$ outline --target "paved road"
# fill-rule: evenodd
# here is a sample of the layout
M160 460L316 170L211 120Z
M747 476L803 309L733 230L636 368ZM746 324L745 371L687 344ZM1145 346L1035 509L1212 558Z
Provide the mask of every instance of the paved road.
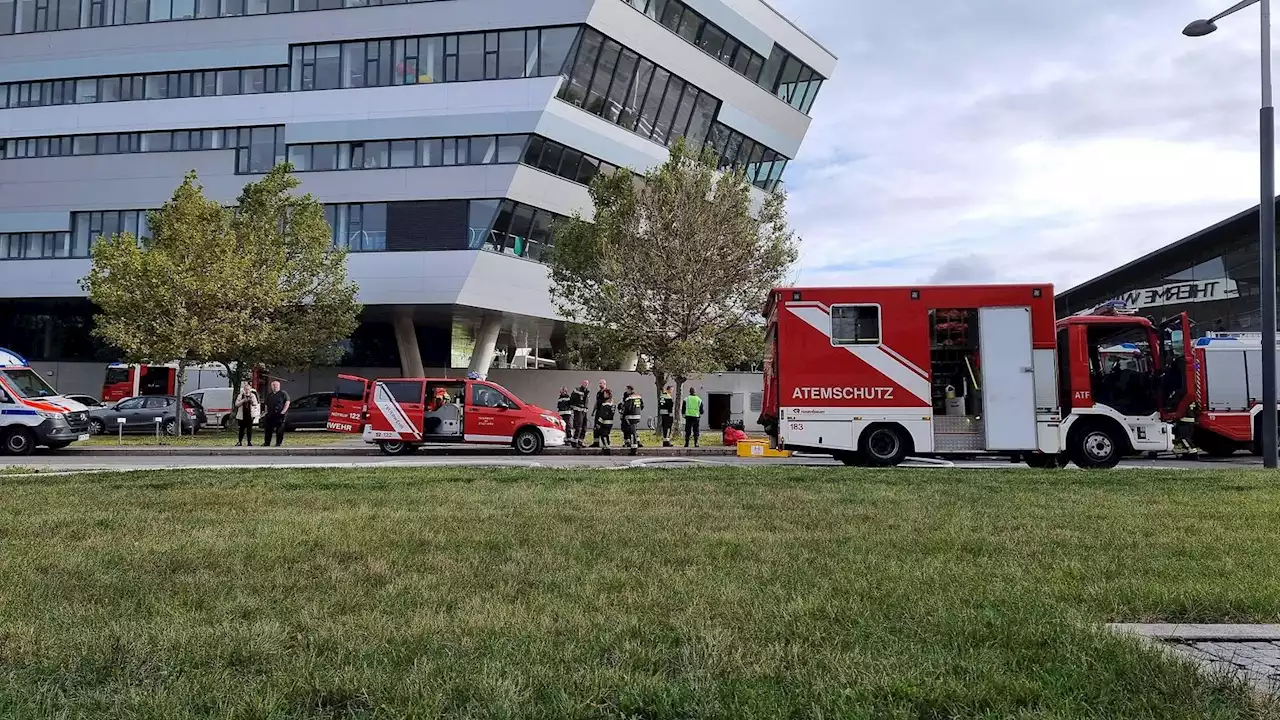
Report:
M22 458L0 461L4 474L13 474L19 468L28 468L42 472L109 470L255 468L272 467L319 468L424 467L461 466L591 468L723 466L754 467L782 465L836 467L840 464L826 457L801 457L786 459L754 459L723 456L701 458L608 456L589 455L579 456L548 455L527 459L512 456L436 457L424 453L408 457L360 456L298 456L277 454L265 449L262 453L231 456L190 455L149 456L141 455L75 457L70 454L39 454ZM1242 456L1228 461L1133 460L1125 462L1121 467L1177 470L1196 469L1226 469L1261 465L1254 458ZM1002 460L956 461L922 460L908 465L919 467L978 469L1026 469L1025 465ZM1073 466L1067 472L1077 471Z

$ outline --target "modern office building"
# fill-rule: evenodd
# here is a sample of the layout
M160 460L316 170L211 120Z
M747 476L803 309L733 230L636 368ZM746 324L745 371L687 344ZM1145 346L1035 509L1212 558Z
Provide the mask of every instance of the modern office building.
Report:
M1056 303L1059 316L1073 314L1111 300L1119 299L1138 309L1140 314L1161 320L1186 311L1194 323L1197 336L1207 331L1255 332L1260 330L1259 212L1256 206L1057 295Z
M744 168L761 193L777 187L806 134L815 100L836 58L761 0L234 0L0 0L0 344L43 362L115 360L90 334L93 310L79 286L95 238L124 230L146 236L146 210L161 206L186 172L195 169L209 196L231 204L245 182L288 158L309 191L326 205L336 245L350 249L349 268L366 309L344 365L487 369L494 348L546 354L564 334L548 295L548 273L540 261L556 217L592 212L586 184L598 173L658 165L677 138L714 148L723 166Z

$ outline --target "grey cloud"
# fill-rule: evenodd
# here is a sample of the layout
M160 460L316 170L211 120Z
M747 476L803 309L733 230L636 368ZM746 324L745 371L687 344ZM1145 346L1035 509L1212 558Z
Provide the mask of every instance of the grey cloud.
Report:
M1021 175L1036 170L1019 164L1011 151L1028 141L1064 148L1100 140L1150 139L1207 145L1225 152L1251 151L1256 137L1256 10L1231 19L1212 37L1192 41L1179 35L1184 22L1212 11L1213 0L1136 0L1104 7L1090 0L1038 3L1015 0L951 0L864 4L847 0L773 0L840 57L840 65L814 106L814 122L801 154L787 171L791 219L803 238L804 279L856 283L993 276L1006 279L1073 284L1186 235L1251 204L1250 196L1224 203L1221 196L1190 207L1150 205L1144 198L1126 206L1121 197L1107 208L1006 207L1005 199ZM1196 167L1185 168L1188 188L1198 181ZM1041 180L1053 181L1053 168L1044 168ZM838 270L874 266L873 271Z
M984 255L973 254L950 258L941 264L924 282L928 284L977 284L1002 282L1002 277L991 258Z

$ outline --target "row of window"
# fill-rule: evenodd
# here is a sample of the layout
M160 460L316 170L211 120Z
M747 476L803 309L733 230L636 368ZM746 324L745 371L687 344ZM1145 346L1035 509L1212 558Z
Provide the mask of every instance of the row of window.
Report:
M489 136L367 141L362 142L291 145L288 152L289 160L296 171L314 171L452 166L459 165L510 164L519 162L529 135Z
M373 252L391 249L481 249L538 260L552 243L551 228L560 215L509 200L489 199L466 201L418 201L391 203L328 204L324 206L325 216L333 231L333 245L354 252ZM100 238L126 232L140 238L149 236L147 210L72 212L70 232L51 232L0 234L0 259L67 258L87 258L94 243ZM400 228L397 247L389 247L388 230L393 226ZM424 218L436 222L422 234L419 226ZM450 237L426 237L445 234Z
M709 54L753 82L757 81L766 59L679 0L622 0Z
M150 152L189 151L228 149L239 147L240 133L251 134L252 128L230 128L226 129L138 132L9 139L0 143L0 159L6 159Z
M35 233L20 233L0 234L0 259L49 258L74 257L69 232L37 232Z
M578 31L572 27L362 41L293 47L291 65L25 82L0 85L0 109L104 102L285 92L293 90L329 89L548 76L559 75Z
M779 188L781 177L789 159L740 133L716 122L706 144L717 154L719 169L724 170L729 168L744 171L748 182L761 189L772 192Z
M291 89L314 90L553 76L559 74L579 32L577 27L551 28L429 36L295 46L291 50Z
M153 22L282 13L433 1L429 0L0 0L0 35Z
M689 42L807 115L825 78L776 44L767 60L692 9L679 0L622 0Z
M545 138L527 135L482 136L289 145L288 158L296 171L326 171L356 169L374 169L522 163L582 184L589 184L597 174L617 172L617 166Z
M0 109L89 103L283 92L289 91L289 69L286 65L265 67L138 75L114 76L15 83L0 86Z
M266 173L277 164L285 160L284 126L253 127L204 130L188 130L123 133L9 139L0 144L0 159L13 159L47 157L232 149L236 150L236 173L245 174Z
M682 136L697 148L704 142L718 110L719 101L711 95L588 27L583 33L576 53L568 65L567 81L562 84L559 98L662 145L669 145Z

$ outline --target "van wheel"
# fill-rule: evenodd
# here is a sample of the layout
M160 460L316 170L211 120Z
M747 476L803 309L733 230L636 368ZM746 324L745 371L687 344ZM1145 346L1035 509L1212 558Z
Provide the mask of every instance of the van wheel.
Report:
M854 467L862 466L865 464L858 452L839 452L834 455L834 458L847 466Z
M230 427L231 415L228 414L223 416L220 421L220 426L222 431L227 431Z
M27 455L33 451L35 444L35 438L32 432L26 427L18 426L10 429L4 433L2 447L5 454L12 455Z
M380 441L379 448L384 454L393 456L410 454L416 450L418 446L401 441Z
M1098 423L1091 423L1073 428L1068 441L1068 457L1081 469L1105 469L1114 468L1120 461L1124 453L1124 442L1113 429Z
M872 425L863 433L858 446L858 452L864 464L875 467L886 467L899 465L905 460L909 451L909 439L901 428L895 425Z
M517 433L513 439L513 446L517 454L526 456L539 454L543 449L544 442L542 433L535 429L531 428L524 428Z

